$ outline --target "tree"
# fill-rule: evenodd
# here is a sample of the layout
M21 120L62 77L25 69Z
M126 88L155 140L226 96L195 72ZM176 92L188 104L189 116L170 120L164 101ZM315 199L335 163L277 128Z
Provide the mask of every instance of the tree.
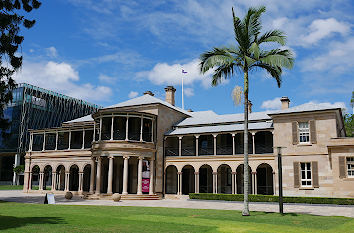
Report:
M21 15L26 12L30 12L34 9L38 9L42 3L36 0L0 0L0 28L1 32L0 43L0 130L4 133L9 125L9 121L4 118L4 110L8 103L12 102L12 90L17 87L12 75L21 68L22 64L22 56L17 52L24 39L24 37L19 34L21 27L30 28L35 24L35 20L30 20Z
M345 114L344 117L344 123L346 132L346 136L349 137L354 137L354 114Z
M353 115L354 113L354 91L352 91L351 104L351 106L353 110Z
M232 9L234 32L236 42L236 46L224 47L219 48L215 47L210 51L204 52L200 57L201 61L200 66L200 70L203 74L213 68L212 85L217 86L223 79L227 79L236 76L236 72L243 73L244 79L244 86L243 90L244 102L244 207L242 215L249 216L248 187L249 180L248 163L248 109L249 77L249 73L256 70L266 70L276 81L280 88L282 81L281 77L283 68L291 69L293 67L294 59L292 52L286 49L278 49L264 50L262 45L273 43L283 46L286 44L286 36L281 30L271 30L261 34L262 27L260 17L267 10L264 6L257 8L249 8L247 13L242 20L235 16L233 8ZM237 87L233 90L240 94L239 102L241 101L242 88Z

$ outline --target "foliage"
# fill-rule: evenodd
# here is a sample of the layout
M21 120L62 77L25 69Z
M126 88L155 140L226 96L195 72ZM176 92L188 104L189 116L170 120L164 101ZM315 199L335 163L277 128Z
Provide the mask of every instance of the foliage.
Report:
M13 171L17 174L23 173L25 169L25 165L19 165L15 167L14 167Z
M12 90L17 86L12 76L22 65L22 57L19 53L18 49L21 47L24 37L20 35L20 31L21 27L30 28L35 24L35 20L30 20L26 18L22 14L30 12L34 9L38 9L40 7L41 3L36 0L0 0L0 29L1 33L0 42L0 129L4 133L9 125L9 120L4 118L4 110L7 104L12 101Z
M0 185L0 190L21 190L23 189L23 185Z
M319 204L326 204L347 205L354 205L354 198L334 198L314 197L283 197L283 203L296 203ZM190 193L189 195L190 199L216 200L235 201L243 201L243 194L222 194L202 193ZM267 195L249 195L250 202L279 202L279 196Z
M354 137L354 114L345 114L344 117L344 123L346 132L346 136L349 137Z
M6 232L147 232L254 232L294 232L298 233L303 232L339 232L343 233L348 232L352 232L354 225L354 218L340 217L317 216L305 214L298 214L292 213L281 215L277 213L252 212L252 216L245 218L241 216L239 211L231 210L194 209L174 208L129 207L117 206L94 206L88 205L84 206L64 205L52 205L30 204L3 202L0 201L0 207L1 211L0 220L0 230Z
M290 50L277 48L269 50L264 49L266 45L271 44L278 46L284 46L286 43L286 36L281 30L271 30L261 34L262 24L260 19L262 14L267 10L264 6L258 8L249 8L247 13L243 19L236 17L232 8L234 30L234 34L236 42L236 46L222 47L219 48L215 47L211 50L205 52L200 55L200 72L204 74L210 70L213 70L212 81L212 85L215 86L222 82L225 79L229 79L236 76L237 72L244 75L244 86L243 90L244 98L244 135L248 134L248 107L249 101L248 97L249 89L249 72L260 70L265 70L271 77L275 79L280 88L282 81L281 77L283 68L291 69L293 67L294 59L292 52ZM243 215L249 215L248 204L248 189L249 175L247 170L248 164L248 138L245 136L244 143L244 192L245 197L244 201L245 205ZM240 88L236 87L233 91L232 96L236 105L240 102Z

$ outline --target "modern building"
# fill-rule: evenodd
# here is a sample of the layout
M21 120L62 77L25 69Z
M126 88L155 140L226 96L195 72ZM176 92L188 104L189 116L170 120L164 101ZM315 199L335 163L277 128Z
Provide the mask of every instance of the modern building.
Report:
M152 92L147 92L142 96L111 106L100 109L91 115L65 122L59 128L49 128L30 131L30 147L25 157L26 161L24 192L54 192L61 193L68 191L91 198L106 198L115 193L121 193L123 198L149 198L192 193L243 193L243 114L233 114L219 115L212 111L186 111L175 106L175 89L170 86L166 88L166 101L161 100L153 96ZM354 197L354 138L346 138L341 109L311 104L289 107L290 100L286 97L282 97L282 110L270 112L253 112L249 114L249 159L250 191L255 194L277 195L278 182L277 155L277 147L282 147L283 191L286 196Z
M61 94L25 83L21 83L13 92L13 101L4 109L5 118L9 119L11 124L4 137L0 137L0 183L18 183L19 179L13 171L13 167L24 163L24 156L29 147L29 136L28 129L37 129L55 127L61 126L63 122L81 117L99 110L100 106L93 104Z

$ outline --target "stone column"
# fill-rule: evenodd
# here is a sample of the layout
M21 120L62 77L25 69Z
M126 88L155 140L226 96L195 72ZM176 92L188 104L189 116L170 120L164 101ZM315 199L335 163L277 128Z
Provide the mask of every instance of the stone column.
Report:
M254 186L254 194L258 194L257 189L257 172L254 172L254 183L255 181Z
M129 127L129 118L127 115L126 122L126 136L125 140L128 141L129 139L128 135Z
M255 134L257 133L253 132L252 133L252 144L253 148L252 146L253 153L251 154L256 154L255 147Z
M43 148L42 146L42 151L45 151L46 138L46 134L44 131L43 138L43 146L42 144Z
M83 192L83 172L79 172L79 185L78 192L81 193Z
M101 184L101 171L102 159L101 157L97 157L97 166L96 170L97 168L96 175L96 194L100 195L98 194L100 194Z
M217 172L213 172L212 175L213 173L213 193L216 194L217 192Z
M32 151L33 145L33 133L30 133L30 138L29 147L29 151Z
M30 172L29 175L29 179L28 186L29 184L28 190L32 190L32 172Z
M100 119L99 132L99 141L101 141L102 131L102 117L98 118Z
M55 146L55 150L59 149L58 148L58 133L56 130L56 140L55 144L56 142Z
M91 157L91 162L90 177L90 189L89 191L92 195L94 192L94 185L95 173L95 169L96 165L95 167L96 164L94 156L92 159Z
M142 143L143 139L143 114L141 117L140 133L140 140Z
M255 190L254 185L255 187L255 172L251 172L252 186L252 190L251 194L255 194Z
M194 172L195 178L195 193L199 193L199 172Z
M199 152L199 135L195 135L196 141L196 146L195 144L196 148L196 156L198 156Z
M182 178L181 180L182 176L182 172L177 172L178 179L177 186L178 186L177 189L177 195L182 195Z
M275 181L276 181L275 177L275 173L273 170L272 174L273 178L273 195L276 195L276 185Z
M154 187L154 161L152 157L150 160L150 176L149 191L149 195L153 195L154 193L154 189L153 191Z
M214 155L218 154L217 153L217 134L213 134L214 144Z
M137 195L142 195L142 178L143 162L143 157L139 156L138 159L138 174L137 189Z
M82 143L82 148L80 149L84 149L85 145L85 130L83 129Z
M69 186L70 182L69 178L70 180L70 173L69 172L65 172L65 190L63 191L69 191Z
M124 158L123 178L123 190L122 194L125 195L129 194L128 193L128 167L129 163L128 165L129 158L130 157L126 156Z
M68 150L72 149L71 148L71 129L69 132L69 143Z
M232 155L235 155L235 134L232 134Z
M114 157L112 156L110 156L108 157L109 161L108 178L107 194L113 194L112 190L113 182L113 173Z
M182 138L184 137L181 136L177 138L179 138L179 156L183 155L182 154Z
M111 135L109 136L111 136L110 140L113 140L114 130L114 118L112 115L111 126Z
M40 191L43 190L43 184L44 180L43 179L44 174L45 173L41 172L39 174L39 189Z
M56 190L56 173L53 173L52 171L52 189L51 187L52 191L54 191Z
M236 180L236 172L232 172L231 175L232 173L232 194L233 194L237 193L236 188L236 184L235 186Z

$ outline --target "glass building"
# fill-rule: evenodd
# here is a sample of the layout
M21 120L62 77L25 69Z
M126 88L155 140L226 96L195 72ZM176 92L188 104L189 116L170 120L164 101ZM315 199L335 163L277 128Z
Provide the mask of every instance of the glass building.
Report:
M24 155L26 150L28 150L29 138L28 129L40 129L58 127L64 122L69 121L95 112L101 107L97 105L89 103L85 101L67 96L62 94L21 82L13 92L13 100L4 110L5 117L12 123L5 134L0 130L0 183L4 184L14 182L19 182L19 177L16 178L13 172L13 167L24 163Z

